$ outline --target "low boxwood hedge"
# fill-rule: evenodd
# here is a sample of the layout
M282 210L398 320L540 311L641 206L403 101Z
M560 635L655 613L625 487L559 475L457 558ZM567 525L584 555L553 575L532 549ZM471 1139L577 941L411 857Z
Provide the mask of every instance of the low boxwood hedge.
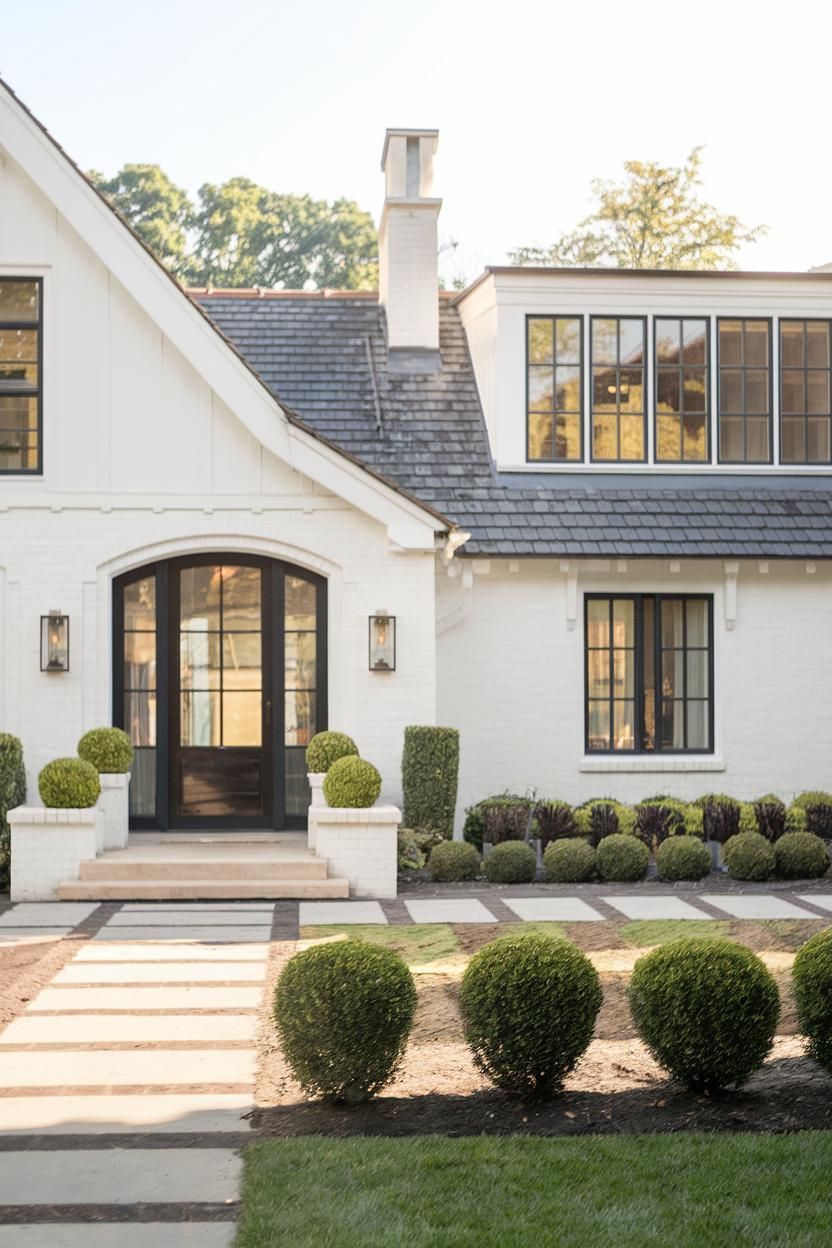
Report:
M336 760L327 771L323 784L323 794L329 806L335 808L370 808L377 800L381 791L381 776L375 767L367 761L355 755L348 755Z
M775 857L774 850L770 843L759 832L743 832L730 837L723 847L723 860L732 878L750 881L764 881L773 877L775 870Z
M595 848L582 838L571 838L555 841L548 845L543 855L543 877L548 882L575 883L593 879L597 869Z
M536 854L531 846L521 841L505 841L496 845L485 858L483 864L484 873L488 881L494 883L528 883L534 880L536 872Z
M91 763L79 758L66 757L55 759L43 767L38 776L38 786L40 797L45 807L83 809L94 807L101 792L98 771Z
M77 747L79 757L91 763L100 774L122 774L129 771L133 761L133 751L128 734L121 729L112 727L101 727L89 731L82 736Z
M636 962L628 992L633 1019L641 1037L657 1061L677 1079L695 1091L711 1091L738 1086L762 1065L772 1046L779 1010L778 986L760 959L746 947L723 939L681 939L654 950Z
M646 874L650 858L650 853L646 845L634 835L620 834L613 834L603 838L597 848L597 868L601 879L607 881L630 882L642 879Z
M473 845L463 841L444 841L432 848L428 861L428 867L435 882L455 883L477 879L481 872L481 862L479 854Z
M352 939L315 946L295 955L283 970L275 991L274 1014L284 1053L299 1083L307 1093L350 1104L366 1101L390 1081L400 1064L411 1028L416 1002L416 991L412 975L401 957L389 948Z
M785 833L774 845L776 872L779 879L799 879L818 878L826 874L830 864L829 855L826 842L819 837L809 832Z
M828 1071L832 1072L832 929L827 929L812 937L797 953L793 965L793 991L800 1029L807 1038L809 1054Z
M706 845L699 838L688 835L678 835L665 840L659 847L656 858L659 877L668 882L701 880L710 873L712 866L711 855Z
M602 999L599 977L588 957L569 942L546 936L528 934L504 937L489 944L472 958L461 981L460 999L465 1035L476 1064L494 1084L511 1092L544 1096L555 1094L589 1045Z

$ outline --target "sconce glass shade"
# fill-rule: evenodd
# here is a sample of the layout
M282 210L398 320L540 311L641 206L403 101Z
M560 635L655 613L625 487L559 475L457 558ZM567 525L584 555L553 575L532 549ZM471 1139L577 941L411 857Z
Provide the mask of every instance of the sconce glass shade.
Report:
M395 670L396 660L395 636L396 630L396 617L381 613L369 617L369 670L377 672L390 672Z
M69 617L57 611L52 611L47 615L41 617L41 672L69 672Z

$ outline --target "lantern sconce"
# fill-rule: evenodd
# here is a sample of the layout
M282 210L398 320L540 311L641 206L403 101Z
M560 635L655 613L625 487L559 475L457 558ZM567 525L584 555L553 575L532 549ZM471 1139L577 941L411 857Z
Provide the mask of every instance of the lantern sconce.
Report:
M396 627L396 617L379 610L375 615L369 616L369 670L375 672L393 672L396 666L396 647L395 643Z
M62 614L59 609L52 609L47 616L41 616L41 652L40 667L42 672L69 672L69 617Z

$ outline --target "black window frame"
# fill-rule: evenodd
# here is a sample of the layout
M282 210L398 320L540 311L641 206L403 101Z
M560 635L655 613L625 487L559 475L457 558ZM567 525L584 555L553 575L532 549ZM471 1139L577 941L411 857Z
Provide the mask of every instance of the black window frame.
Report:
M583 313L547 313L527 313L525 320L525 463L530 464L551 464L576 465L585 463L585 412L586 352L585 318ZM530 454L530 415L535 414L549 415L546 413L532 413L530 403L530 322L539 320L549 320L553 326L553 349L552 364L553 378L552 439L553 453L557 443L556 372L558 366L557 361L555 324L559 321L577 321L579 326L580 357L579 370L579 456L574 459L562 458L554 455L550 458L532 458Z
M589 457L591 463L631 465L649 463L649 398L648 389L650 372L648 355L649 351L648 314L611 313L611 314L590 314L588 371L589 381ZM617 325L617 361L615 365L617 390L620 392L620 374L622 367L620 356L620 324L622 320L640 321L642 326L643 360L641 365L643 377L642 385L643 397L642 423L643 427L643 457L635 459L609 458L596 457L594 453L594 372L595 368L594 353L594 327L596 321L615 321ZM616 399L617 442L619 453L621 448L620 393Z
M680 593L646 593L595 592L584 594L584 755L615 758L669 756L712 756L715 752L714 660L715 645L714 632L714 594ZM661 605L668 601L700 601L706 603L708 623L708 734L709 744L707 748L662 748L660 744L660 707L656 709L656 749L645 749L642 743L644 739L644 620L643 603L649 599L654 603L653 642L653 661L657 684L660 679L662 650L661 641ZM589 604L594 601L626 601L634 603L634 676L633 685L635 749L622 749L589 747ZM683 662L684 733L687 739L687 663ZM610 742L612 738L614 696L610 692ZM687 615L684 611L683 616L686 639ZM687 655L688 649L685 643L682 650Z
M716 403L717 419L715 435L717 463L732 466L766 467L774 465L773 444L775 416L773 382L774 367L773 348L774 344L773 317L753 315L717 316L716 321ZM748 413L725 413L727 417L738 416L742 419L743 448L744 456L739 459L724 459L721 452L721 429L723 416L721 394L721 373L722 367L720 325L725 322L738 322L744 325L754 321L765 323L768 328L768 454L766 460L749 460L745 455L747 445L746 428ZM743 374L743 395L745 399L745 373L748 369L743 359L742 366L728 365L724 367L733 370L739 369ZM751 372L760 367L752 365ZM743 327L743 341L746 332Z
M711 398L712 376L712 314L699 314L653 313L652 317L653 385L652 403L653 421L653 463L657 465L679 465L706 466L712 463L713 448L712 443L712 403ZM705 392L706 404L704 416L705 422L705 456L702 460L658 458L658 420L659 370L670 371L675 368L680 376L680 405L684 391L682 380L685 365L681 359L677 365L660 364L657 348L657 325L659 320L677 322L682 326L685 321L703 321L706 326L705 351L705 364L706 383ZM684 447L684 412L683 407L678 414L681 422L680 444Z
M36 336L38 357L37 364L37 394L32 396L31 391L21 391L18 395L14 389L2 391L6 397L37 397L37 466L32 468L0 468L0 476L43 476L43 332L44 310L44 282L42 277L38 276L0 274L0 284L17 283L35 284L38 288L38 319L36 325L30 321L0 320L0 330L36 330Z
M785 370L791 372L802 372L804 379L804 409L808 406L806 399L808 392L807 381L809 372L826 372L829 376L830 387L832 391L832 318L787 316L778 318L778 333L777 338L778 348L779 448L778 465L788 467L828 467L832 462L832 412L825 417L830 423L830 454L826 460L812 460L805 458L798 460L784 460L783 455L784 436L783 374L784 370L782 344L782 331L784 325L797 324L802 326L804 335L803 352L803 364L799 367L788 365ZM807 345L806 327L810 324L822 324L828 326L830 349L830 364L824 369L808 365L806 357ZM804 446L808 451L808 420L812 414L804 410L802 417L804 429ZM796 414L790 414L790 419L795 419Z

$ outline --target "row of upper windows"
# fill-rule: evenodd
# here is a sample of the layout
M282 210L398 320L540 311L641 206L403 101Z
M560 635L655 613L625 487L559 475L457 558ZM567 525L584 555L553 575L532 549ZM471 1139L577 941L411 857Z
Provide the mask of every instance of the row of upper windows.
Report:
M40 280L0 277L0 473L40 473L42 469L41 452L41 424L42 294Z
M648 317L589 317L589 454L584 446L585 374L584 319L580 316L528 316L527 321L527 460L534 463L644 463L648 457ZM657 316L653 318L652 412L654 436L654 463L712 463L769 464L773 462L772 320L762 318L717 318L716 389L716 448L712 447L711 396L712 375L710 317ZM832 464L832 320L788 318L779 320L779 463L793 465Z

